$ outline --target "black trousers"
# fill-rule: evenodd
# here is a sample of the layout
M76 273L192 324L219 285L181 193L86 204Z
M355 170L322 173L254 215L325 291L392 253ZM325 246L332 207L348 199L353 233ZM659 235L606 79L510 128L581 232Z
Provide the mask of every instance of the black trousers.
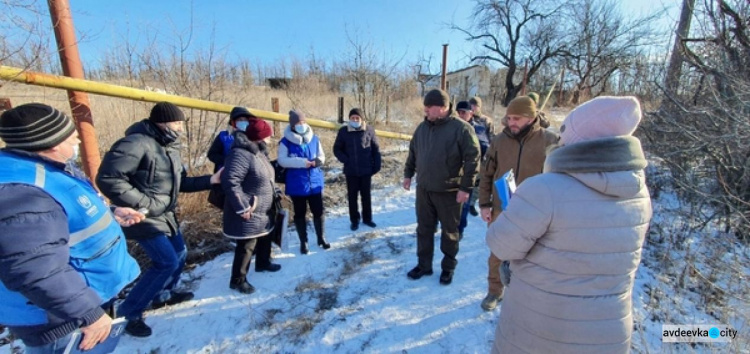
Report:
M459 249L459 235L458 228L462 204L456 201L457 192L431 192L417 186L416 195L417 233L417 247L418 265L423 270L431 270L434 252L435 234L439 221L441 228L440 249L444 255L441 264L442 270L453 272L458 263L456 259Z
M324 210L323 202L322 193L306 196L291 196L293 204L294 214L294 218L295 222L302 221L304 222L306 218L307 207L308 203L314 218L320 219L322 217Z
M358 196L361 195L362 203L362 209L361 220L364 222L372 222L371 191L371 176L354 176L346 175L347 191L348 198L349 214L351 223L359 223L360 219L360 214L358 208Z
M270 264L271 246L272 241L269 235L256 238L236 240L235 252L232 267L231 281L238 282L245 280L249 269L254 251L256 256L256 267L261 267Z

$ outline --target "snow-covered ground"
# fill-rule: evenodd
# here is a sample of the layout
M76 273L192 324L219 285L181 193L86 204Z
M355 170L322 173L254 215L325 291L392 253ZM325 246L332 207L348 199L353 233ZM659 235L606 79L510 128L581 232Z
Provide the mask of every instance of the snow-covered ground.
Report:
M117 353L314 353L325 352L348 353L486 353L490 350L498 317L502 307L490 312L484 311L478 306L486 291L486 260L489 252L484 242L485 225L476 217L470 217L458 257L459 263L452 285L445 286L438 284L438 274L415 281L406 278L406 272L416 264L414 194L393 186L374 191L374 217L379 226L374 229L363 226L355 232L350 231L345 205L328 210L327 232L332 248L326 252L312 245L312 252L305 256L299 255L295 232L290 233L290 252L276 253L276 261L284 267L277 273L250 273L249 280L258 289L253 295L243 295L228 289L228 283L232 254L224 254L185 275L185 282L197 295L193 301L147 313L146 321L154 328L154 336L144 339L124 336ZM635 352L748 352L747 346L690 347L684 344L661 344L662 323L718 323L716 319L698 310L696 297L678 295L672 280L643 264L638 271L633 295L636 326L633 338ZM441 253L437 248L433 269L440 270ZM662 210L670 195L664 194L665 200L658 199L655 210ZM646 249L644 259L659 257ZM745 323L739 334L746 336L750 333ZM659 288L663 296L654 296Z
M286 253L275 249L275 261L284 267L278 273L254 273L252 265L249 280L257 289L256 293L246 296L228 288L232 254L224 254L184 274L183 285L196 293L196 299L185 303L147 312L146 321L155 332L150 338L123 337L116 353L488 353L492 345L496 323L503 306L491 312L484 312L479 305L486 292L486 260L489 253L484 240L486 226L476 217L470 217L458 257L459 262L452 285L439 285L438 278L442 254L436 246L433 266L437 274L414 281L406 278L406 272L416 264L414 190L407 192L392 184L373 191L374 220L379 226L373 229L363 225L355 232L350 231L346 204L327 209L326 232L333 247L325 252L312 243L310 255L299 255L296 231L289 232L290 247ZM690 221L683 218L685 206L666 184L654 197L654 219L636 278L633 294L634 321L633 350L638 353L675 353L712 352L750 353L750 285L750 249L710 227L695 232ZM739 339L733 343L713 346L661 343L662 324L729 324L739 331ZM13 346L3 345L0 337L0 353L21 353L19 340Z
M276 353L364 352L489 353L499 310L484 312L479 305L486 292L486 260L489 252L484 243L484 223L471 216L458 257L459 262L452 285L445 286L438 283L441 255L437 247L434 263L435 274L416 281L407 278L406 274L416 263L414 191L407 192L395 186L373 192L374 221L379 225L373 229L363 225L355 232L350 231L345 206L327 210L326 230L331 249L324 251L313 244L309 255L299 255L296 232L290 232L290 252L275 252L275 261L284 267L278 273L255 273L252 269L248 279L258 290L252 295L242 295L228 288L232 254L224 254L186 274L184 280L197 295L193 301L147 313L146 322L154 329L154 335L145 339L124 336L117 353L214 353L255 352Z

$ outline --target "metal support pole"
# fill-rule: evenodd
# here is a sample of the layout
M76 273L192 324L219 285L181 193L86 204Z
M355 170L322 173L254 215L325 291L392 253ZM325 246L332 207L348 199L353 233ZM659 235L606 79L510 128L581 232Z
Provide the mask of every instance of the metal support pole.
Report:
M279 104L279 100L276 96L271 98L272 111L278 114L280 109ZM277 121L275 123L274 121L274 126L275 136L280 137L284 136L283 135L283 131L281 129L281 122Z
M68 0L49 0L48 3L62 67L64 75L73 78L84 79L84 73L79 54L73 21ZM93 182L96 177L101 159L87 92L67 90L69 102L81 142L81 155L84 171Z
M338 97L338 123L343 124L344 122L344 97Z
M447 68L448 46L448 44L443 44L443 56L442 63L441 80L441 84L440 88L443 90L446 90L447 84L446 85Z

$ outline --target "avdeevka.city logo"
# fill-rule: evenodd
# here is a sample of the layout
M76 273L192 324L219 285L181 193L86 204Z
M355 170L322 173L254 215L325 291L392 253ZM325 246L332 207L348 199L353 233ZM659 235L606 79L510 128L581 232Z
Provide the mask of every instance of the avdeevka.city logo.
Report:
M695 324L687 325L662 325L662 341L667 343L672 342L730 342L737 337L738 331L731 327L726 325L703 324L699 325Z

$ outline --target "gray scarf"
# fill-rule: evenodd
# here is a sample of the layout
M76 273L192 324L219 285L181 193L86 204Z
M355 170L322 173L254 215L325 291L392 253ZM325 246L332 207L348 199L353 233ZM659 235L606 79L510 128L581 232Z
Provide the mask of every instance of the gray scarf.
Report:
M613 137L590 140L569 145L557 146L549 150L544 167L544 172L581 173L594 172L635 171L645 169L647 163L639 139L632 136Z

